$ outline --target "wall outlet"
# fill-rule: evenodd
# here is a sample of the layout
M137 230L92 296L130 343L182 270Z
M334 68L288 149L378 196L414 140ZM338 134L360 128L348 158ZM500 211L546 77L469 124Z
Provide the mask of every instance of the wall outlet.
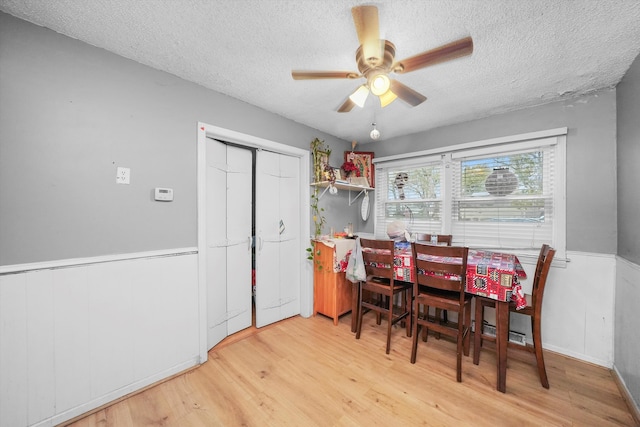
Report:
M116 183L119 184L130 184L130 168L122 167L117 167Z

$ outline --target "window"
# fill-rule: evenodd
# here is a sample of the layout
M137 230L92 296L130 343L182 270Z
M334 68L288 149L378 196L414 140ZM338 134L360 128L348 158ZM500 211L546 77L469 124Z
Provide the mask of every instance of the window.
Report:
M535 256L543 243L551 243L565 258L564 157L566 128L556 130L461 145L433 151L376 159L376 237L386 237L386 226L392 221L403 220L411 233L437 233L452 234L454 244L486 249L507 249Z
M382 232L377 234L385 235L388 224L398 220L404 221L409 226L411 233L433 233L442 229L443 217L442 183L443 179L443 162L438 158L425 159L417 164L398 165L385 168L383 173L377 177L376 185L377 227L381 228Z

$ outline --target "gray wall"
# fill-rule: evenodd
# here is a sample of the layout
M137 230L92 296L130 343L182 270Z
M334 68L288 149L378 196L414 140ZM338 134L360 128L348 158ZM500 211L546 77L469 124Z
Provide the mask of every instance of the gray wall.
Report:
M618 225L619 229L618 242L618 255L636 264L640 264L640 191L638 186L640 181L640 61L640 55L634 62L621 82L618 86L618 143L617 162L618 170Z
M175 77L0 12L0 265L5 265L154 250L197 246L196 211L196 130L198 121L302 148L308 148L313 137L324 139L336 153L342 153L350 144L281 117ZM174 188L175 200L171 203L153 202L152 191L156 187ZM131 167L131 185L122 185L115 182L116 166Z
M600 90L591 95L511 112L482 119L440 128L387 141L377 142L375 149L367 144L366 149L374 150L378 157L506 136L563 127L568 127L566 176L567 194L567 250L597 253L615 254L617 242L616 208L616 90Z
M617 88L618 96L618 220L619 227L618 255L630 262L619 260L618 265L618 275L615 298L614 365L622 377L636 404L640 406L640 342L637 338L640 327L640 319L637 314L640 303L640 192L638 187L640 183L640 107L640 55L634 62Z

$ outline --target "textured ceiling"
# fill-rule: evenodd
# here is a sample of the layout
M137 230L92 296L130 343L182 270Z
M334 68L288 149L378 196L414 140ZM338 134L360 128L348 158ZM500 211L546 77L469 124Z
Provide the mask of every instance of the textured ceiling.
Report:
M640 1L636 0L383 0L376 2L347 0L0 0L0 10L18 17L244 101L342 139L370 142L368 134L375 119L382 134L381 140L565 98L616 85L640 51ZM360 4L373 4L379 8L380 36L396 44L396 59L402 59L467 36L474 39L474 51L472 55L394 77L429 98L423 104L412 108L399 99L383 109L371 95L363 109L356 107L349 113L337 113L336 109L361 82L352 80L319 80L293 81L290 70L356 70L355 55L358 43L350 8Z

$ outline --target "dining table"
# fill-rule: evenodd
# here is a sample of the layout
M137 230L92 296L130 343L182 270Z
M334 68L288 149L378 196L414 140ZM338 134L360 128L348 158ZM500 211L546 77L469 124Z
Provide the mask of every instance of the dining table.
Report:
M525 307L526 302L519 279L526 279L527 275L516 255L510 253L475 249L470 248L467 259L466 282L466 292L480 298L490 299L495 302L496 314L497 390L504 393L506 389L506 371L507 365L508 329L509 303L514 300L517 309ZM394 279L414 283L415 277L410 242L396 242L394 246ZM352 320L351 327L352 333L356 331L356 315L358 306L359 286L355 286L352 296ZM430 258L437 261L434 256ZM427 244L429 242L418 242Z

